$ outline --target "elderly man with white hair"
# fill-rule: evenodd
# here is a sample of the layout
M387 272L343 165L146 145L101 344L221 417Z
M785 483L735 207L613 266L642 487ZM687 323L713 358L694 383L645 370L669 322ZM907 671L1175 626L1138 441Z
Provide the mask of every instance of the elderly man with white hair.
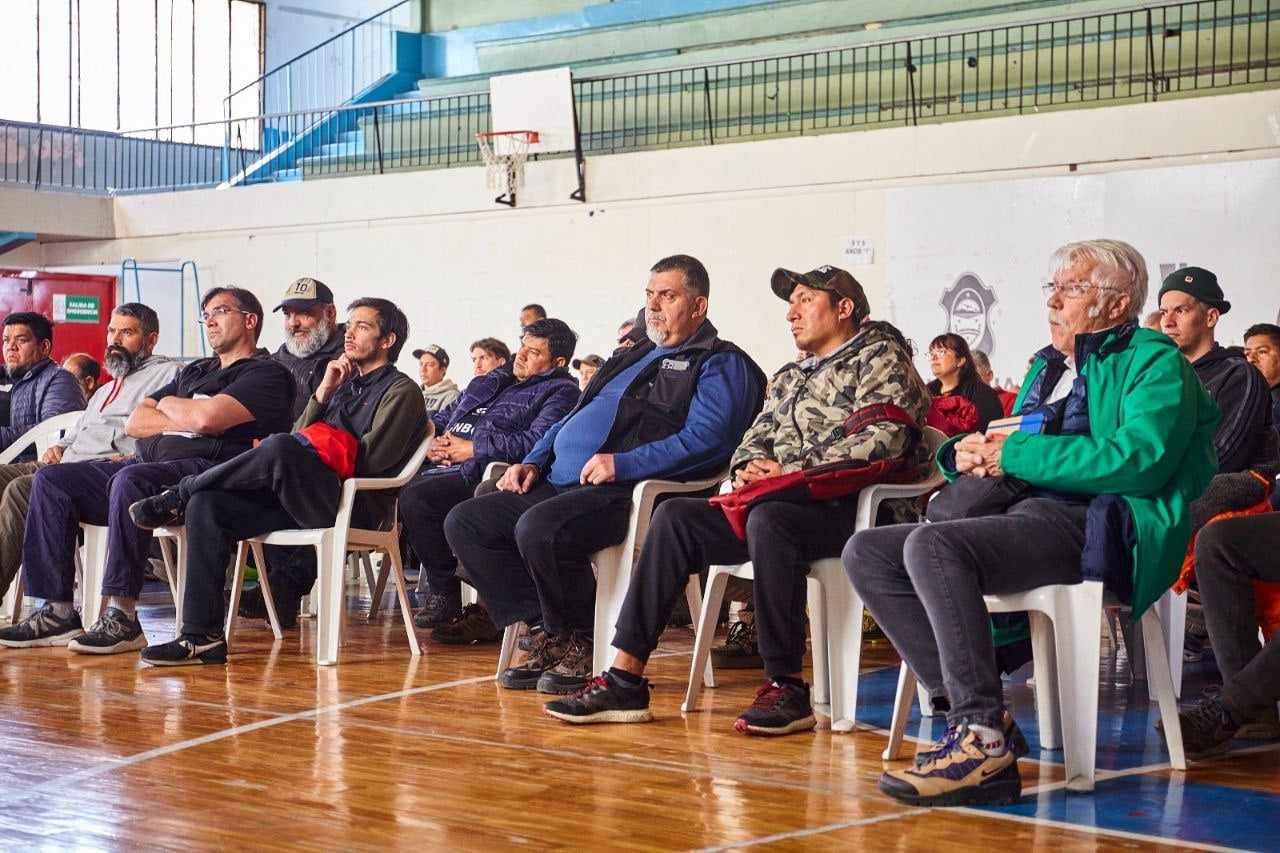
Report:
M1213 440L1219 413L1174 343L1162 334L1139 327L1139 313L1146 299L1147 275L1143 259L1131 245L1110 239L1070 243L1053 254L1053 280L1045 286L1051 344L1035 354L1014 411L1043 416L1043 429L961 436L941 448L937 463L950 482L940 497L952 520L869 529L853 535L842 556L850 578L880 626L947 715L948 729L940 744L918 755L913 766L884 773L880 790L901 802L930 806L1012 802L1022 794L1017 759L1028 747L1004 703L984 594L1013 594L1046 585L1101 580L1140 614L1174 582L1190 535L1188 505L1204 488L1217 468Z

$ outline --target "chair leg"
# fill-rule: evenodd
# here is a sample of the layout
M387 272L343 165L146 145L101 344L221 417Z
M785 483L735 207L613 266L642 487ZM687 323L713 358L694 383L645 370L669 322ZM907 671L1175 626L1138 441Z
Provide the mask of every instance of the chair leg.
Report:
M1064 602L1054 612L1053 631L1061 712L1062 735L1067 788L1079 792L1093 791L1095 783L1095 776L1102 606L1101 584L1088 583L1083 586L1097 587L1096 596L1072 590L1069 606ZM1037 667L1037 690L1041 673Z
M917 679L906 663L901 663L891 722L888 743L882 755L883 760L889 761L907 759L909 750L904 749L905 739L905 732L913 695L917 688Z
M82 622L86 628L96 622L101 614L104 601L101 590L104 575L107 546L107 528L95 525L83 525L84 537L84 551L81 588L82 604Z
M1058 632L1054 623L1047 615L1038 611L1030 611L1031 639L1033 650L1034 692L1041 748L1055 750L1063 747L1062 731L1066 716L1061 709L1061 690L1071 690L1071 683L1059 683L1060 662L1057 657L1055 642ZM1101 626L1099 616L1099 644Z
M702 611L702 595L699 577L695 574L690 576L685 589L687 605L692 618L698 619ZM714 687L714 675L711 663L709 659L703 673L703 683L705 687Z
M827 633L825 641L829 656L827 670L830 683L831 723L832 731L853 731L855 720L862 636L863 608L862 602L845 576L842 566L838 571L820 578Z
M525 628L524 622L506 626L503 635L495 678L499 677L509 667L520 636Z
M267 571L264 551L260 543L252 542L255 564L258 568L258 581L261 589L270 627L276 640L284 639ZM237 559L240 565L241 578L243 579L244 554L239 552Z
M627 577L623 577L623 548L619 545L598 552L593 562L596 568L596 582L595 613L593 623L593 674L605 671L611 663L611 646L612 632L617 620L629 581L629 571Z
M339 552L330 533L326 533L322 543L316 546L318 554L318 574L315 592L317 610L316 653L317 663L321 665L332 665L338 663L341 640L341 626L345 604L345 554Z
M1163 645L1171 679L1175 698L1181 695L1187 602L1187 594L1178 595L1169 590L1153 605L1164 629L1161 639ZM1147 670L1149 693L1153 702L1158 700L1155 684L1151 672L1151 658L1147 658Z
M228 653L231 652L242 589L245 579L245 558L249 549L249 544L244 541L240 541L237 546L234 558L235 562L230 590L230 596L224 629L224 637ZM182 630L179 624L178 631Z
M422 655L413 622L413 609L408 597L407 584L403 570L401 555L397 546L393 544L384 551L382 562L384 568L378 581L379 588L384 586L388 575L394 575L397 597L405 627L412 658Z
M706 592L699 615L688 684L681 711L692 712L696 709L702 686L708 675L712 676L712 683L706 686L715 687L710 658L710 651L721 606L731 569L724 566L712 566L709 573Z
M390 567L385 555L379 565L380 571L373 571L371 556L368 552L361 552L358 557L364 569L364 574L370 593L371 600L368 618L372 619L381 608L382 600L384 596L390 571Z
M1167 638L1163 631L1159 614L1154 605L1141 617L1141 628L1148 653L1147 663L1148 681L1157 698L1172 768L1186 771L1187 766L1178 712L1178 705L1174 682L1171 676L1170 662L1165 658Z
M17 624L22 618L25 593L25 584L21 567L20 566L9 588L5 594L2 612L9 614L10 624Z
M828 705L833 703L831 679L829 672L829 653L832 647L828 643L829 637L827 623L829 612L839 614L838 610L829 611L821 582L812 575L807 579L806 590L811 643L812 675L812 704L817 705ZM834 724L836 718L833 713L832 720Z

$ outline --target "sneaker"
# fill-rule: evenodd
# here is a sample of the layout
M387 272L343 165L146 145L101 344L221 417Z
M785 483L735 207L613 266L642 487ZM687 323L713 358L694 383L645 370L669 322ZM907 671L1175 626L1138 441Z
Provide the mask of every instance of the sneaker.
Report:
M1014 753L1015 758L1020 758L1028 754L1030 750L1029 745L1009 711L1005 710L1002 716L1002 728L1006 742ZM943 740L916 754L914 763L917 768L937 758L948 748L945 735ZM946 698L935 699L935 712L938 700L946 704Z
M431 635L432 639L443 644L460 645L483 643L497 643L501 638L503 632L495 626L484 607L478 604L470 604L465 607L455 619L434 629Z
M739 620L730 625L724 645L711 649L713 667L719 669L763 669L763 661L758 652L753 615L752 611L740 611Z
M650 722L653 718L649 706L650 685L647 679L641 679L641 683L634 687L625 686L608 671L592 679L583 687L566 698L553 701L544 706L545 712L551 716L572 724Z
M202 636L183 634L171 642L144 648L141 653L141 663L150 666L179 666L209 664L225 664L227 659L227 649L225 638L221 635Z
M52 604L47 603L22 621L0 630L0 646L19 648L47 646L65 646L73 639L84 633L79 613L73 610L68 617L58 617L54 612Z
M183 524L183 512L185 508L185 502L176 488L171 488L135 502L129 506L129 515L136 525L142 529L153 530L160 527L176 526Z
M1235 734L1235 739L1246 740L1275 740L1280 739L1280 716L1277 712L1277 707L1273 705L1240 724Z
M130 616L116 607L107 607L98 620L89 630L68 643L68 649L75 653L107 655L139 650L147 646L147 642L139 621L136 616Z
M546 631L540 631L533 636L528 658L521 665L504 670L498 678L498 682L503 688L521 690L532 690L536 688L543 673L559 662L568 647L568 638L551 638Z
M1219 698L1202 699L1194 708L1178 713L1186 757L1193 760L1209 758L1226 752L1231 740L1235 737L1240 726L1233 720Z
M286 584L279 582L273 589L273 600L281 630L296 629L302 595L296 593ZM269 617L266 607L264 594L261 585L244 587L236 613L242 618L267 621Z
M421 611L415 616L414 622L415 626L421 629L435 628L452 622L462 616L461 593L433 593L427 592L425 596L425 604Z
M778 736L814 729L817 723L810 702L809 687L803 683L785 682L770 680L758 690L752 705L735 720L733 727L738 733L757 735Z
M528 625L526 633L520 636L517 642L517 648L521 651L527 653L531 651L534 641L536 635L542 633L543 629L541 625Z
M914 806L962 806L1015 803L1021 797L1021 780L1017 765L1018 752L1008 733L995 744L983 745L975 731L964 721L949 728L941 745L918 756L916 765L906 769L885 771L879 782L880 790L897 801Z
M593 639L589 633L575 631L570 637L564 653L556 664L543 672L536 684L538 692L559 695L572 694L584 688L591 679L593 668Z

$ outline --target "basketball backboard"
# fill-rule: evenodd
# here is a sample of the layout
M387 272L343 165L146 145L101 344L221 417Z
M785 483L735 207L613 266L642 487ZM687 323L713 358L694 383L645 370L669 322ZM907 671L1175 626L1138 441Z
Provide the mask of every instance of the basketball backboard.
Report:
M538 133L538 141L529 146L529 154L575 150L576 138L571 73L569 68L554 69L490 77L491 131L527 130Z

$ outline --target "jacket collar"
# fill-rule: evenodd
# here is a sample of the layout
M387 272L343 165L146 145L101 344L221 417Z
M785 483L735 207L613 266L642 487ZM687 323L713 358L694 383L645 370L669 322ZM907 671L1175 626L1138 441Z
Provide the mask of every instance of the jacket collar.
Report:
M1074 348L1074 365L1077 372L1089 356L1097 354L1100 358L1122 350L1128 346L1138 326L1136 321L1130 321L1099 331L1079 334L1075 337ZM1034 354L1049 363L1065 362L1065 356L1050 344Z
M49 366L54 364L51 358L47 357L36 362L26 369L18 379L11 381L14 386L33 379L45 371Z

